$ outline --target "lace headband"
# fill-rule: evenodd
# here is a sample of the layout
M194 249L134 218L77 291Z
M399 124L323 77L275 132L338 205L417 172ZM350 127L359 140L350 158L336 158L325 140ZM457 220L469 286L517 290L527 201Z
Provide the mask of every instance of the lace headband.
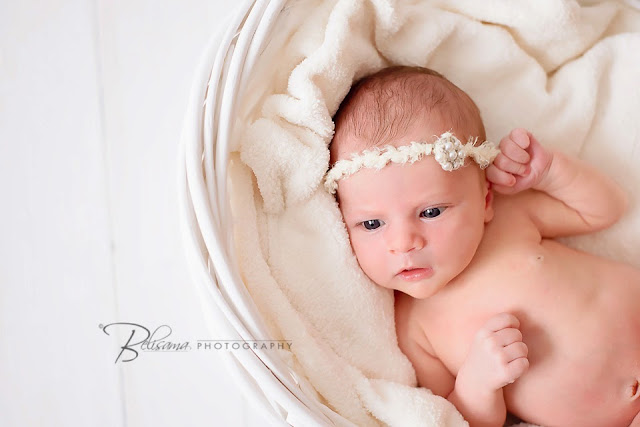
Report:
M466 157L470 157L483 169L489 166L500 151L492 143L485 141L479 146L474 146L478 138L472 138L464 145L450 132L444 132L434 143L418 142L412 142L408 145L397 147L387 145L382 148L376 148L353 154L351 159L340 160L331 167L325 178L325 189L332 194L336 192L339 180L354 174L362 168L373 168L380 170L390 162L401 164L412 163L419 160L425 155L434 154L435 160L447 171L453 171L463 166Z

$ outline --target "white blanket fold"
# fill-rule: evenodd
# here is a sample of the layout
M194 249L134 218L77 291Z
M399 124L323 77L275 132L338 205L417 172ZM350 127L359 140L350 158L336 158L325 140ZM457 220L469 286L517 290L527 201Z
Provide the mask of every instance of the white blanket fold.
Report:
M354 80L391 64L420 65L436 69L470 94L482 111L489 140L497 141L513 127L527 127L545 144L588 159L616 180L632 195L632 209L618 225L596 235L566 239L566 244L640 265L640 225L638 185L640 178L640 13L621 2L588 4L559 0L455 0L451 1L335 0L299 0L288 3L286 14L299 20L300 28L268 45L257 68L281 67L277 71L255 76L249 87L265 95L254 110L245 113L250 119L242 133L239 154L233 155L230 170L235 243L243 278L273 337L292 340L293 357L285 356L292 368L312 384L319 399L356 425L411 425L458 426L467 424L448 401L416 386L415 372L396 344L392 292L373 285L357 266L335 200L323 190L322 179L328 165L328 148L333 130L331 118Z

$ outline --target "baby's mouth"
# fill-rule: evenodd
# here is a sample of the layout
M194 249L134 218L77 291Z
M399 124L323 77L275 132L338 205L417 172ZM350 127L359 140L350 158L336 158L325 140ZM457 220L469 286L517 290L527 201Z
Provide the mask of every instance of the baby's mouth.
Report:
M421 268L414 267L410 267L399 272L397 275L401 278L408 281L413 281L422 280L431 277L433 274L433 270L431 267Z

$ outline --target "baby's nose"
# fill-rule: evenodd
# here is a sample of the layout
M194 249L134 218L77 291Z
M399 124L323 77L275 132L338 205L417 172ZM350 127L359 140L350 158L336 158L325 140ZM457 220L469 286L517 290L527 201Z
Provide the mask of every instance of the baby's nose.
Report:
M389 240L389 249L391 253L406 253L415 250L420 250L425 246L427 241L425 236L414 226L402 226L393 231L393 234Z

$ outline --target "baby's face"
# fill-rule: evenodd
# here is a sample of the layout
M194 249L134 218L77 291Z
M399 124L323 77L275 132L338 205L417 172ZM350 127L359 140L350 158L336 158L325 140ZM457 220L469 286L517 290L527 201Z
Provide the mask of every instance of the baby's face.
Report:
M413 164L390 164L379 171L372 169L362 169L353 175L340 181L338 187L340 206L354 252L362 269L372 281L383 287L398 290L417 298L426 298L434 294L465 269L475 254L484 232L484 224L492 218L491 202L483 176L474 163L452 172L444 171L431 155Z

